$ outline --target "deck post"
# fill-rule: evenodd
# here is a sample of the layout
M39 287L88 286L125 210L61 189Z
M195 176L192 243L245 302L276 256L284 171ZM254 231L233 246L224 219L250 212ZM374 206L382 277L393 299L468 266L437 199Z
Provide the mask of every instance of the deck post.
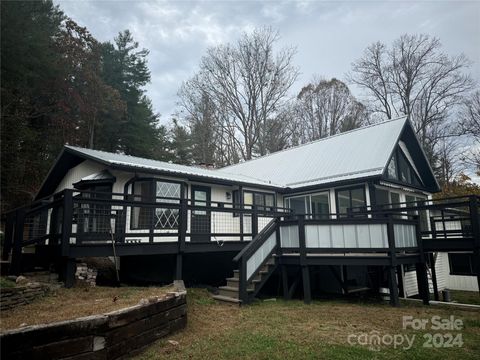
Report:
M397 307L400 305L399 300L399 290L394 266L388 266L387 270L387 274L389 287L389 291L390 305Z
M70 244L70 239L72 231L73 204L73 191L70 189L64 189L63 213L62 222L61 247L61 256L68 256Z
M185 250L186 242L187 224L188 210L187 201L184 196L184 192L182 188L181 200L180 201L179 218L178 241L178 252L176 255L176 263L175 280L182 280L183 274L183 254Z
M439 296L437 280L435 264L435 258L433 253L429 253L428 256L429 254L430 263L431 267L432 281L433 286L434 298L437 301L439 301Z
M247 273L246 275L247 267L246 260L244 256L241 259L239 273L239 300L241 300L243 305L247 304L248 302L247 281Z
M310 271L307 263L305 231L304 217L299 215L298 220L299 246L300 259L300 263L302 274L302 279L304 295L304 301L307 305L311 302L311 298L310 275Z
M244 215L242 211L241 211L239 213L240 239L240 241L244 241ZM239 208L242 210L244 209L244 201L243 188L240 184L238 191L239 197ZM235 199L233 199L233 202L235 202Z
M68 257L67 259L66 257L66 263L64 269L64 275L65 287L67 288L71 288L74 286L75 282L76 262L75 258Z
M177 253L176 256L176 267L175 276L175 280L182 280L183 258L183 254L181 253Z
M398 281L399 295L399 297L405 297L404 285L404 281L403 270L401 265L397 265L396 269Z
M471 221L472 233L474 240L474 250L473 255L474 259L473 262L475 267L476 267L475 271L477 275L477 281L480 293L480 228L479 209L478 200L477 196L470 196L469 201L470 219Z
M288 276L287 266L282 264L281 267L282 284L283 292L283 296L284 300L288 300L289 298Z
M251 222L252 226L252 241L258 233L258 210L256 205L252 205L253 209Z
M426 265L423 261L423 263L417 263L416 265L416 269L417 281L420 295L423 301L424 306L425 305L429 305L429 291L428 278L426 269Z
M2 260L7 261L9 257L12 247L14 239L15 216L15 212L11 212L7 213L6 218L4 238L4 243L2 251Z
M19 275L21 272L22 245L23 239L24 230L25 216L26 210L22 208L23 209L18 209L15 213L15 219L14 238L13 243L11 264L10 273L13 275Z

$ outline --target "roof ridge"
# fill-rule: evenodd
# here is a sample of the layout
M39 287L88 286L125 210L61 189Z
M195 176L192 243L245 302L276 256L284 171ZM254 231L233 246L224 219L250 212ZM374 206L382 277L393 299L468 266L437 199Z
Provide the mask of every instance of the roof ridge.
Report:
M401 116L365 126L357 128L347 131L326 137L314 140L301 144L296 145L288 148L283 149L252 159L242 162L230 165L220 168L214 170L217 171L225 169L239 165L251 162L271 156L280 153L302 147L323 141L329 139L344 135L358 131L396 121L407 118L407 115L403 115Z

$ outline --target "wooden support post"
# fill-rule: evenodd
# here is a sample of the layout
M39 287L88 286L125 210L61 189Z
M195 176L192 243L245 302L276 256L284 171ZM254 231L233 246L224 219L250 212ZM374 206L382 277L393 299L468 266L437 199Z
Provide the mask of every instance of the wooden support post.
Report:
M288 300L289 298L288 278L288 271L286 265L281 265L282 284L283 292L283 296L284 300Z
M64 276L65 286L66 288L70 288L74 286L75 282L76 262L75 258L70 258L69 256L66 260L64 271Z
M4 237L4 242L2 252L2 260L6 262L9 258L10 252L12 249L14 238L15 217L16 213L16 212L11 211L13 212L9 212L6 216L5 230Z
M299 215L298 220L299 246L300 259L300 263L302 274L302 279L304 295L304 302L308 305L311 301L310 273L307 261L306 254L305 226L304 221L304 217Z
M240 212L239 214L240 234L240 241L244 241L244 216L243 212ZM243 210L244 208L244 202L243 187L241 186L239 186L238 195L239 193L239 201L240 209ZM232 200L235 201L235 199Z
M302 266L302 279L304 295L304 301L306 304L310 304L312 299L311 298L310 276L310 270L308 266Z
M477 275L477 281L480 294L480 235L479 202L477 196L470 196L469 202L471 227L472 227L472 233L474 240L473 262L475 267L475 271Z
M25 213L26 213L25 209L20 209L16 211L15 218L14 238L13 243L12 256L10 270L9 270L12 275L20 275L22 267L21 263L22 253L22 246L24 230L25 217Z
M247 269L245 257L242 257L241 259L239 273L239 298L242 302L244 305L248 303L247 280L247 275L246 273Z
M344 291L347 296L348 294L348 276L347 267L346 265L342 265L342 275L344 286Z
M253 211L251 220L252 228L252 241L258 233L258 211L257 206L253 205Z
M418 289L424 305L428 305L429 303L429 291L428 278L426 268L426 264L424 263L417 263L416 266L416 270Z
M182 190L179 213L179 218L178 241L178 252L176 255L176 263L175 280L183 280L183 254L185 250L186 243L187 223L188 211L187 200L184 196L184 191Z
M390 305L397 307L400 305L399 300L399 294L397 280L395 274L395 267L393 266L388 266L387 271L388 280L390 297Z
M183 271L182 273L183 267L183 254L181 253L177 253L176 256L176 267L175 276L175 280L182 280L182 279Z
M73 191L70 189L64 189L63 214L62 223L61 246L61 256L69 256L70 240L71 235L72 231L73 205Z
M398 284L399 294L400 297L405 297L403 274L403 270L401 265L398 265L396 268Z
M437 280L435 264L435 258L433 253L429 253L430 262L432 278L433 288L434 295L434 299L437 301L439 301L439 296Z

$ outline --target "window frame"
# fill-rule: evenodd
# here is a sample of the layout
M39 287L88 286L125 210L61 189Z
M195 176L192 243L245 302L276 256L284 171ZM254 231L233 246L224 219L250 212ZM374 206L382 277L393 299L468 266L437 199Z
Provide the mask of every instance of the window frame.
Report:
M424 185L421 179L408 159L408 158L402 149L397 145L388 162L384 175L385 179L402 184L419 188L423 188ZM402 160L406 165L410 174L410 178L407 182L402 180L402 174L403 166L399 166ZM391 177L389 171L390 163L394 161L396 173L396 177Z
M344 191L348 190L349 192L349 200L350 204L349 208L351 209L353 207L352 204L352 200L351 191L354 190L361 189L363 193L364 201L364 206L367 207L367 197L365 185L358 185L354 186L341 188L336 188L335 191L336 212L336 215L341 217L342 216L348 216L348 212L344 213L340 213L339 200L338 193L342 191Z
M273 211L273 209L277 207L277 198L275 192L268 192L252 190L249 189L240 191L239 189L232 191L232 203L233 207L240 207L241 203L240 201L239 194L242 193L243 199L243 205L245 209L247 206L251 207L260 205L255 203L256 195L262 195L264 204L260 206L263 206L258 210L263 211L267 211L267 207L268 208ZM265 201L266 195L271 195L273 198L273 206L269 206L265 205ZM252 195L252 204L245 205L245 193L248 193ZM238 216L238 214L234 212L233 216ZM248 216L251 214L243 214Z
M449 275L460 276L476 276L473 258L473 254L469 253L448 253L449 269ZM459 272L453 269L452 262L453 264L452 257L455 256L460 256L468 256L469 262L470 272Z
M303 214L306 215L313 216L312 200L312 196L321 195L325 195L327 196L328 204L328 212L327 216L329 217L331 213L332 209L331 199L330 197L330 193L329 189L324 191L320 191L308 193L289 196L283 198L284 203L284 207L291 209L290 208L290 204L287 206L287 202L290 203L290 198L291 199L304 197L303 198L309 197L308 198L309 205L310 211L310 213L307 212L307 202L304 202L305 213Z
M135 183L144 182L149 183L149 193L147 196L149 202L163 202L157 200L162 200L166 202L174 200L174 198L161 198L157 197L157 182L162 182L167 183L178 184L180 187L180 193L178 199L178 204L184 198L185 190L185 184L182 182L168 179L158 178L135 178L130 184L130 195L134 201L138 197L143 197L143 195L136 195L134 192L135 187ZM151 215L148 215L152 218L149 225L144 227L136 226L133 225L133 217L134 209L140 207L134 206L130 206L130 217L129 226L130 230L148 230L152 231L159 230L179 230L179 223L175 226L165 227L155 227L154 219L155 215L155 208L152 208ZM139 200L143 202L143 199Z

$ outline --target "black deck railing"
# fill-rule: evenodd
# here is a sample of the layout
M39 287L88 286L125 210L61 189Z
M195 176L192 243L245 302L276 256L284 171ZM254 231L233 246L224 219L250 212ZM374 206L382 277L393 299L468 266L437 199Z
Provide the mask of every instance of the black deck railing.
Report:
M236 242L249 241L273 218L290 213L289 209L270 206L252 206L213 201L193 203L190 199L159 197L147 199L134 195L127 195L119 193L104 193L66 189L50 198L40 200L26 207L16 209L6 214L5 229L5 239L2 256L6 260L12 252L12 268L18 272L22 248L39 245L57 247L62 256L69 256L72 247L92 246L104 244L128 245L164 243L169 244L177 244L179 251L184 251L187 242L204 243L231 241Z

